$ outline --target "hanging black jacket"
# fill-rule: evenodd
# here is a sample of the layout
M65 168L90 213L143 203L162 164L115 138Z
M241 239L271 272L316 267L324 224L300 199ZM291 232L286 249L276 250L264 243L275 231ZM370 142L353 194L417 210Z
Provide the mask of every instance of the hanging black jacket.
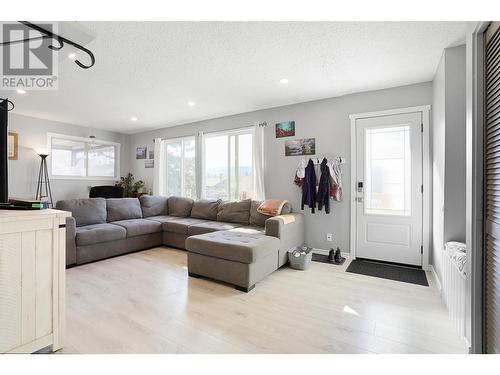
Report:
M322 210L323 206L325 207L325 211L328 215L330 212L330 193L331 181L329 169L327 165L327 160L328 159L324 158L320 166L320 170L321 174L319 184L317 196L318 210Z
M315 213L316 203L316 177L314 165L313 161L310 159L306 168L305 169L305 175L303 180L302 189L302 202L301 209L304 210L305 205L312 209L312 213Z

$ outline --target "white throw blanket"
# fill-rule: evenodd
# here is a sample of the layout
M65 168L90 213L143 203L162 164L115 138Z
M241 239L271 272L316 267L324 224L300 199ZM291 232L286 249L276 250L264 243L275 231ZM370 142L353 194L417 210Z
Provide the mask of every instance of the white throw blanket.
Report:
M467 259L466 252L466 246L464 243L456 242L446 242L445 245L445 250L450 258L456 265L459 270L462 274L466 275L466 263Z

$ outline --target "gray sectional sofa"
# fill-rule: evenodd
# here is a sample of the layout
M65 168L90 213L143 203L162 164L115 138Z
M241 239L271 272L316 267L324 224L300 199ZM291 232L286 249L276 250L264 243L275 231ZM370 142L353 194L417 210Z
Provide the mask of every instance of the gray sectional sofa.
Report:
M287 251L291 248L302 244L304 240L304 226L302 214L289 213L274 217L264 216L256 211L260 202L248 200L236 202L227 202L203 200L197 201L180 197L168 197L143 195L139 198L116 198L108 199L98 198L63 200L57 202L56 208L72 212L72 216L66 220L66 266L78 265L127 253L163 245L188 250L188 271L190 276L211 278L233 284L240 290L249 291L255 284L287 262Z

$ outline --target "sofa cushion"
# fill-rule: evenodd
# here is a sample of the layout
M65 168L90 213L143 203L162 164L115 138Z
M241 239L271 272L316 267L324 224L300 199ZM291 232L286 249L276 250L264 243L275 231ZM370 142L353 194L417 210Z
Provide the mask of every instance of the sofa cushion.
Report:
M96 224L106 223L106 200L102 198L90 198L86 199L79 199L61 200L56 203L56 208L60 210L71 212L73 217L75 218L77 227Z
M249 224L255 226L264 227L265 225L265 221L270 217L261 213L257 211L258 208L262 202L252 200L251 203L249 220Z
M191 225L188 228L188 235L195 235L214 232L224 230L229 230L240 227L242 225L235 223L231 223L212 221L208 221L208 222Z
M248 264L256 262L259 259L275 254L277 263L278 259L279 239L259 233L245 233L233 231L220 231L216 232L193 236L186 238L186 247L189 252L228 260Z
M217 220L217 215L218 207L222 200L200 200L194 202L191 212L191 217L196 218L209 220L213 220L213 221Z
M191 210L194 202L191 198L187 198L172 196L168 198L168 213L170 216L185 217L189 217L191 213Z
M114 241L126 238L126 232L125 228L117 225L106 223L96 224L78 227L76 229L76 242L77 246L83 246L112 241Z
M163 215L168 215L167 198L168 197L160 196L143 195L139 197L142 211L143 218L154 216Z
M183 219L175 216L164 215L160 215L158 216L154 216L148 217L145 219L156 221L162 223L175 220L178 220Z
M255 226L249 225L251 226L243 226L235 228L230 230L232 232L244 233L251 234L266 234L265 227Z
M163 230L167 232L175 233L180 234L187 235L189 226L206 222L206 220L199 219L193 218L178 218L177 220L173 220L167 221L163 223Z
M107 206L107 222L113 222L122 220L142 218L142 212L140 204L139 199L135 198L111 198L106 200Z
M249 220L251 200L247 199L242 201L232 202L223 202L219 204L217 215L217 221L233 223L238 223L244 225L249 225Z
M161 232L162 230L162 224L156 221L144 219L127 219L129 220L124 220L113 222L112 224L120 226L126 229L127 237L132 237L149 234Z

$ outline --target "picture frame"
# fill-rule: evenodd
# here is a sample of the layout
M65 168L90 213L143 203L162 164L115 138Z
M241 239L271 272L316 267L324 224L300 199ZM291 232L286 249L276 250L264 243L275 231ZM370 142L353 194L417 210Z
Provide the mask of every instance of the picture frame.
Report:
M148 153L148 158L150 159L154 159L154 149L152 150L150 149Z
M147 157L147 147L143 146L141 146L136 148L136 159L146 159Z
M315 138L305 138L301 139L291 140L285 142L285 156L298 156L311 155L315 155Z
M287 121L285 122L276 123L275 126L275 132L276 138L281 138L286 137L295 136L295 121Z
M8 132L8 160L18 160L18 133L10 132Z
M154 159L148 159L146 160L145 161L145 168L154 168Z

